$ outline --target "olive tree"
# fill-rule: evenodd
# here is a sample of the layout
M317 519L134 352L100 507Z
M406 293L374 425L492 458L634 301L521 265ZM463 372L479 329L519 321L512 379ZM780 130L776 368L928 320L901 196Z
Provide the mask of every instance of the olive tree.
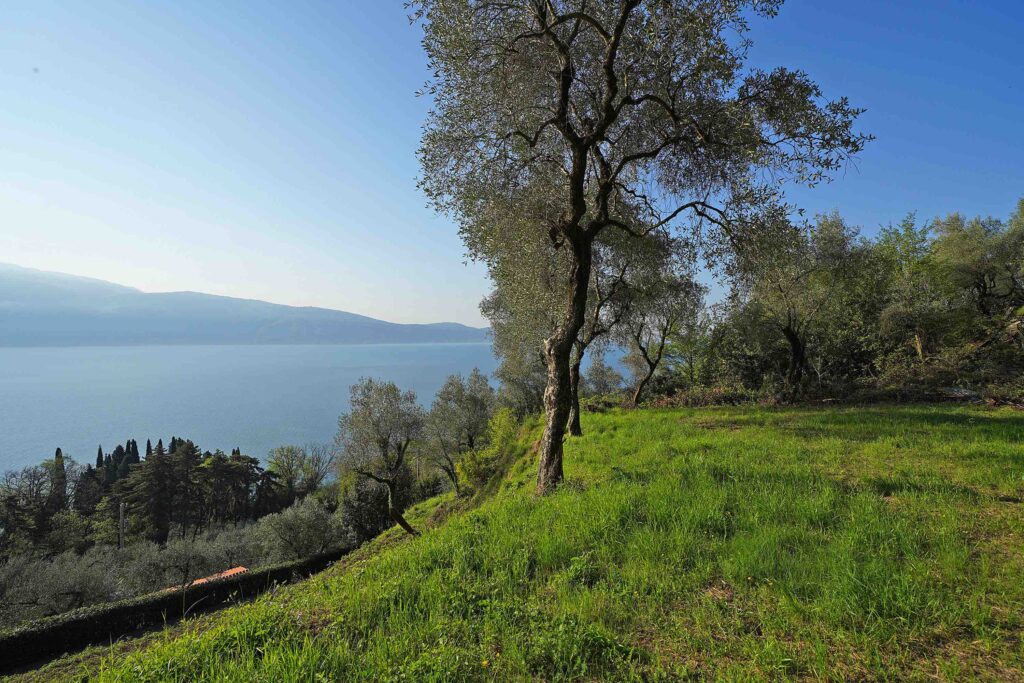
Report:
M973 332L966 335L975 338L970 345L971 354L992 344L999 338L1016 337L1020 345L1020 331L1024 320L1024 199L1008 222L992 218L975 218L970 220L957 213L932 222L935 238L931 246L931 254L939 276L955 303L955 308L964 308L962 317Z
M417 404L414 392L403 392L393 383L366 378L351 387L350 412L340 417L336 443L342 451L342 466L362 477L373 481L386 488L389 517L411 535L418 535L417 531L405 520L401 503L405 497L399 489L407 469L410 445L422 436L425 419L424 410Z
M931 228L928 223L918 226L915 214L909 214L896 226L882 227L874 248L882 263L887 277L884 286L883 308L880 314L879 336L896 347L909 346L917 362L924 363L933 347L937 347L943 330L949 328L950 305L930 256Z
M424 30L423 44L432 74L425 91L433 100L421 144L422 187L434 206L456 218L469 254L495 269L524 246L544 242L549 253L557 253L566 284L555 313L557 322L543 343L548 378L544 396L545 428L540 448L538 491L547 493L563 479L563 440L571 405L571 357L587 311L595 239L606 230L619 230L640 240L657 229L689 229L703 233L711 255L721 251L713 244L742 244L745 232L762 213L781 211L780 184L788 180L817 183L863 147L866 138L852 130L859 111L842 99L823 101L819 88L803 71L745 69L749 13L774 16L782 0L411 0L409 6Z
M280 560L294 560L307 558L341 544L347 539L343 522L340 516L327 510L322 503L308 496L279 513L269 515L259 520L256 533L272 558Z
M591 396L604 396L616 393L622 388L623 376L614 368L606 363L603 352L599 351L592 355L590 364L584 378L584 389Z
M482 303L481 310L490 321L495 351L501 362L496 374L502 381L504 394L523 412L542 409L544 390L547 378L544 342L557 327L559 305L570 291L564 251L551 251L544 232L535 218L517 215L515 220L521 231L526 221L533 220L532 240L520 242L516 250L497 259L489 270L495 289ZM592 346L605 344L629 305L629 282L661 263L667 254L664 239L638 240L620 231L606 231L594 240L589 289L585 314L572 349L569 371L570 408L566 428L570 435L582 436L579 405L581 368L586 353Z
M631 303L619 332L619 337L623 345L629 351L623 361L633 372L636 381L629 403L634 407L638 405L645 389L663 361L669 340L686 328L696 325L703 307L703 300L706 289L694 281L688 272L680 272L671 266L653 273L632 287Z
M831 304L837 300L864 259L865 253L854 229L848 226L838 214L821 215L811 226L795 226L783 222L770 244L765 244L756 258L743 259L739 268L736 295L755 304L758 314L784 338L790 351L785 381L792 396L799 392L809 363L809 342L815 326Z
M494 391L487 378L475 367L467 379L458 374L450 375L436 395L426 422L426 433L430 441L427 456L449 479L456 493L460 494L456 465L461 454L477 449L481 445L481 439L486 435L489 422L495 408L496 398Z

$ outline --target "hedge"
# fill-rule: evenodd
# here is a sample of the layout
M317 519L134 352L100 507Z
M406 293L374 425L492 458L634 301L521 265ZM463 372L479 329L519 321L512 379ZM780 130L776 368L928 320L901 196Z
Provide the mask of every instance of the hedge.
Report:
M185 616L215 609L229 601L255 597L276 585L319 572L350 552L353 548L344 548L294 562L276 565L178 590L171 590L80 609L30 622L0 633L0 674L8 673L16 668L54 658L93 645L109 643L139 630L175 621Z

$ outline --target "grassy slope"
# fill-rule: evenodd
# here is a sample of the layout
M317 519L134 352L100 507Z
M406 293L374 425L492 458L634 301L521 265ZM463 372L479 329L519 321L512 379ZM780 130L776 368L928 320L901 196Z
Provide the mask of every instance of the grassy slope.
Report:
M1006 410L945 407L881 407L866 409L725 409L634 412L587 416L584 437L567 443L567 487L543 500L532 496L533 458L517 461L498 493L472 512L456 515L414 541L390 534L352 560L296 587L207 619L102 664L102 680L223 678L237 680L437 680L767 678L1024 680L1024 505L1012 501L1024 494L1024 415Z

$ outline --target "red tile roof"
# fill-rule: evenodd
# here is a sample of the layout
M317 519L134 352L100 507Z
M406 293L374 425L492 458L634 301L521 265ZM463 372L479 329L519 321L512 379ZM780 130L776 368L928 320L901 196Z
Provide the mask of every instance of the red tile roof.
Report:
M189 584L190 587L225 578L248 572L247 568L243 566L238 566L210 576L205 577L195 580Z

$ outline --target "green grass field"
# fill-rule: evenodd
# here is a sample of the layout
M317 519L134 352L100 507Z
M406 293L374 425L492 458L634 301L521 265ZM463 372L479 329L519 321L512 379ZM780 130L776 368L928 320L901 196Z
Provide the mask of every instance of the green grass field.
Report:
M522 453L496 493L470 512L453 512L451 500L431 501L413 511L412 519L431 528L416 540L392 532L316 578L171 632L128 651L110 650L102 662L78 665L101 680L371 680L375 681L797 679L860 680L1024 680L1024 415L1004 408L884 407L831 409L769 409L737 408L619 412L586 416L584 437L567 442L567 486L548 498L533 496L534 459L527 448L539 433L535 424L524 430Z

